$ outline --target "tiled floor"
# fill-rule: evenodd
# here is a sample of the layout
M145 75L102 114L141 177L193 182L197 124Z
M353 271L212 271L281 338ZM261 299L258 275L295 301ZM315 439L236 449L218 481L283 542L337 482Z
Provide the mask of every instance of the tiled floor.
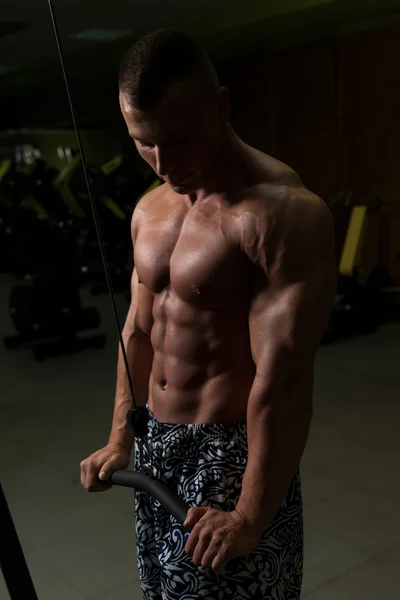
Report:
M0 422L0 463L2 484L6 493L40 600L141 600L137 578L131 492L118 487L104 494L86 494L79 484L79 461L106 442L111 421L115 375L116 343L110 307L106 296L89 300L99 305L104 315L103 326L109 341L106 348L40 363L35 362L28 351L7 352L0 346L1 409ZM303 598L309 600L393 600L400 592L400 456L398 436L400 417L400 327L391 326L383 329L376 335L321 348L318 355L315 390L315 411L310 438L302 467L305 508L306 552ZM0 321L2 334L13 331L7 319L7 278L0 279ZM0 578L0 600L9 598L6 587ZM126 308L125 300L120 299L122 314Z

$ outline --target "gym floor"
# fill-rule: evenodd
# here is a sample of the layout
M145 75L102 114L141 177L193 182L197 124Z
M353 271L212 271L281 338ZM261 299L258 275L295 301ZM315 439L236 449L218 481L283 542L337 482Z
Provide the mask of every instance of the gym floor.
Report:
M117 343L109 300L106 296L94 298L88 296L84 304L96 304L103 315L102 329L108 336L106 350L92 350L39 363L34 361L29 351L8 352L0 345L1 382L0 455L1 480L40 600L141 600L136 564L133 507L133 494L128 489L116 488L101 494L86 494L79 484L79 462L106 443L112 418ZM317 359L315 391L315 411L310 438L302 465L303 490L305 509L305 572L302 598L309 600L387 600L397 597L400 581L400 456L398 438L400 415L399 350L400 326L387 326L376 334L320 348ZM8 317L8 293L12 280L0 275L0 322L2 335L14 332ZM0 578L0 600L9 598L4 582ZM119 298L122 315L127 307L126 300Z

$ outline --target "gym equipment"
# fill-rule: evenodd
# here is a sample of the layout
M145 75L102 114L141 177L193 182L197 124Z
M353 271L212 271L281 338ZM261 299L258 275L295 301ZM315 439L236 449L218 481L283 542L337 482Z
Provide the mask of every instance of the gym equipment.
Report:
M82 158L82 166L100 249L106 279L120 345L132 400L132 408L128 411L126 418L140 444L147 444L146 436L148 432L148 413L145 406L137 406L133 388L121 326L116 306L111 277L106 255L104 243L98 215L98 207L95 201L89 171L87 167L74 105L71 94L65 67L65 63L53 7L52 0L48 0L49 7L67 94L77 139L80 154ZM171 509L184 521L188 508L185 503L174 494L169 492L165 483L145 473L139 473L117 470L111 476L109 481L118 485L140 485L143 490L145 486L152 494L156 494L167 510ZM141 468L143 465L143 457L141 452L140 457Z
M133 210L133 206L124 205L124 194L129 197L128 191L130 186L125 182L126 190L117 187L117 175L123 163L123 157L119 155L100 168L95 165L87 165L94 198L98 209L98 213L109 265L111 269L114 289L116 291L130 289L130 273L126 267L131 253L130 232L130 216ZM87 214L90 210L90 203L86 186L82 162L80 161L69 181L69 189L78 199ZM88 274L101 279L101 283L96 281L91 289L94 295L108 292L107 286L103 283L104 279L103 266L98 262L97 242L95 260L87 260ZM95 232L91 227L91 242L95 237Z
M12 161L4 161L0 173L3 205L8 202L5 215L6 235L5 243L10 270L21 284L13 287L9 297L10 316L18 335L3 337L4 345L9 350L25 347L32 348L35 359L40 360L87 348L104 348L106 338L104 334L77 336L83 332L96 329L100 326L100 314L94 307L82 308L79 290L82 278L79 266L81 239L76 230L76 224L71 217L71 207L61 200L52 184L56 171L38 157L27 165L19 165Z
M38 600L38 598L10 511L3 489L0 482L0 518L2 526L2 543L0 547L0 563L3 575L11 600ZM150 478L142 473L118 470L112 474L109 482L114 485L118 485L132 488L149 493L159 501L179 522L183 524L189 508L183 501L171 492L163 482Z
M9 244L10 268L14 275L22 283L11 288L9 299L10 316L18 335L6 336L3 340L6 348L11 351L21 347L32 348L35 359L40 360L90 347L104 348L106 337L101 334L82 337L78 337L78 333L99 328L100 322L100 313L94 307L82 308L79 290L81 280L78 264L79 253L78 242L64 222L49 218L48 213L39 212L31 206L27 206L20 198L15 198L12 214L9 219L12 234Z
M83 219L85 217L85 213L77 201L76 197L72 194L69 188L69 181L75 170L79 165L81 158L79 154L76 154L71 162L69 163L57 174L52 183L54 187L59 193L68 209L69 213L74 217Z
M173 493L171 491L165 483L140 472L117 470L111 476L109 480L110 484L133 488L140 491L145 491L151 495L162 504L164 508L182 524L183 524L186 518L189 507L185 502Z
M8 270L18 279L31 275L32 258L31 254L35 249L35 242L40 239L44 229L66 223L68 215L56 192L51 186L54 169L47 167L43 160L35 159L28 165L20 165L13 161L4 161L0 168L0 196L3 209L4 235L3 241L7 255Z
M148 432L148 413L145 406L137 406L124 343L122 332L115 301L109 267L107 261L99 220L97 206L94 200L89 173L86 167L86 163L74 106L71 95L56 21L52 4L52 0L48 0L53 26L70 107L80 153L82 157L82 164L95 225L111 302L128 381L132 402L132 407L128 412L126 418L128 423L134 431L136 439L140 440L140 444L147 444L146 436ZM189 507L173 493L169 491L165 483L149 475L118 470L111 475L109 481L118 485L141 485L140 489L149 491L157 497L167 510L173 510L183 523ZM143 458L141 452L141 467L143 467Z
M108 262L112 275L114 291L128 291L130 287L131 270L130 266L131 252L130 229L130 219L136 203L133 199L140 198L149 182L149 177L136 175L132 173L128 164L120 154L99 167L92 164L86 166L90 180L93 197L96 204ZM90 202L81 159L79 153L72 162L59 177L58 185L63 184L63 193L75 198L87 219L90 208ZM87 276L95 282L91 289L94 295L109 293L104 280L104 273L102 264L98 260L98 247L94 240L96 232L92 229L90 222L85 259ZM152 176L151 188L161 183ZM97 278L101 278L101 283L97 282Z
M29 175L35 166L31 165L20 165L14 160L7 159L3 161L0 170L0 178L2 193L13 201L18 202L29 195Z
M18 285L13 287L10 293L9 308L12 321L19 334L12 336L6 336L2 339L7 350L14 350L21 347L33 348L34 359L40 360L88 348L104 348L106 339L105 334L99 334L88 337L78 337L78 333L98 328L100 324L100 315L96 308L92 307L86 308L81 308L79 295L76 290L73 298L70 294L63 298L59 297L60 302L56 304L54 296L43 296L35 285ZM44 307L42 301L43 297L47 299Z
M7 272L10 266L8 250L9 251L10 232L8 225L8 215L13 206L13 200L2 193L1 188L1 183L10 166L11 162L10 160L4 160L0 162L0 272Z
M331 207L345 201L345 209L350 209L350 215L338 266L338 287L333 308L327 330L323 339L323 343L329 343L350 336L375 332L383 317L385 300L383 294L384 288L389 286L390 278L384 269L377 267L368 274L362 271L360 267L361 254L365 236L365 230L367 215L380 209L383 203L382 199L374 196L362 198L359 202L354 201L351 191L339 196Z
M42 158L35 159L35 167L29 177L29 193L46 212L46 214L59 222L72 223L74 214L69 205L62 201L56 185L53 183L59 178L59 173L56 167L48 166Z
M141 444L147 443L146 437L147 433L148 415L146 408L137 406L133 390L122 333L115 302L109 268L107 263L101 229L99 223L97 208L93 196L89 174L86 165L74 106L71 97L57 25L52 4L52 0L48 0L58 50L79 148L82 158L82 163L103 263L112 306L132 398L132 407L127 414L127 420ZM38 600L8 507L4 494L1 489L1 508L6 524L5 532L7 536L7 543L3 543L2 548L7 548L7 558L3 557L2 550L1 562L4 578L12 600ZM150 493L173 515L183 524L187 514L189 507L170 490L164 482L142 472L135 472L116 470L109 479L110 484L132 487ZM141 469L144 462L141 460Z
M11 600L23 599L30 600L38 600L37 596L21 545L17 534L10 510L1 483L0 484L0 517L2 536L2 542L0 546L0 563L3 575Z
M62 228L51 227L43 223L41 229L32 235L31 244L25 250L31 258L30 269L31 275L20 284L12 287L9 298L9 307L11 319L18 335L4 337L4 344L9 351L22 347L32 348L35 359L39 360L87 348L104 348L106 338L104 334L78 337L78 333L99 328L100 322L100 314L95 307L82 308L79 289L80 285L80 277L75 258L75 243L68 231Z
M37 219L47 216L43 208L36 205L35 201L29 194L29 172L32 166L18 165L14 160L3 160L0 166L0 199L2 224L1 229L1 244L3 252L3 270L14 272L17 279L24 271L28 257L22 257L22 245L19 241L24 242L25 238L21 235L20 240L16 239L20 233L34 227Z

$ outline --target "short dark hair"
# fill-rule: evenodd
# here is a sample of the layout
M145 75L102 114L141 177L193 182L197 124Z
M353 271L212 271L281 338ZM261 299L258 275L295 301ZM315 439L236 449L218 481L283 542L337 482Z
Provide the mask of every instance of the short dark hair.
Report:
M122 59L119 72L119 90L126 95L129 103L132 107L144 110L154 107L160 100L171 84L181 81L191 76L195 76L199 83L203 86L209 85L215 88L219 85L218 76L209 56L200 43L193 37L183 32L172 29L159 29L144 36L134 43Z

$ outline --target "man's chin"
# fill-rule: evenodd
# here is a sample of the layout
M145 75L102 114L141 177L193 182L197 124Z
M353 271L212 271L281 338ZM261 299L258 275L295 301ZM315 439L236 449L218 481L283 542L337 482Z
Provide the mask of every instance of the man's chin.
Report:
M172 183L169 184L170 186L173 190L174 191L179 194L187 194L193 191L193 182L190 180L185 180L184 182L172 184Z

